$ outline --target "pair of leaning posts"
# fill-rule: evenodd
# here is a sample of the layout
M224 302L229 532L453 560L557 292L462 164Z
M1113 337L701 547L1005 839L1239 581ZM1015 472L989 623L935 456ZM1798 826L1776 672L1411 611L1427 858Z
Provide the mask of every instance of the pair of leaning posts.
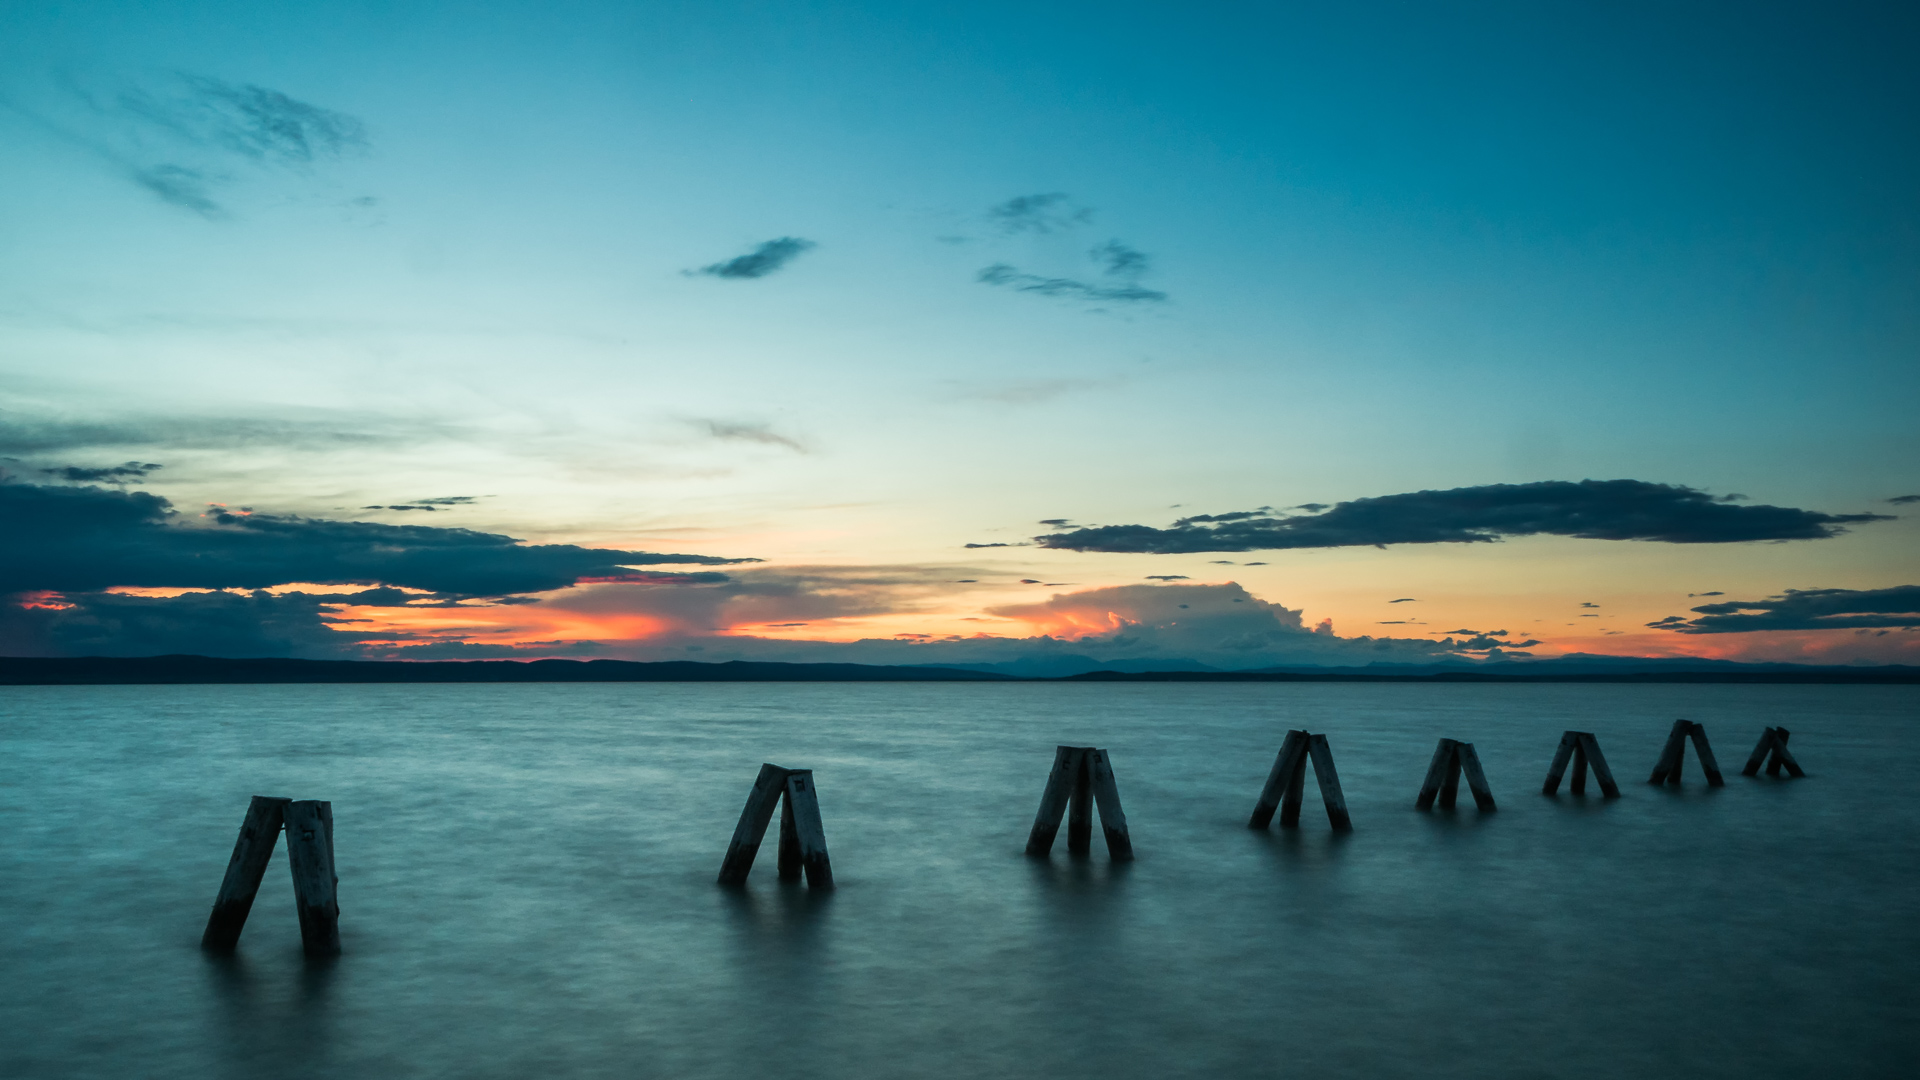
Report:
M340 953L331 802L253 796L202 939L203 948L221 953L235 949L281 833L285 831L304 951L314 957ZM811 889L832 889L833 877L811 771L763 764L737 825L719 875L720 884L744 885L775 810L781 810L777 873L782 880L805 879ZM1049 855L1064 818L1069 853L1089 853L1096 807L1110 858L1131 861L1134 852L1108 754L1103 748L1058 746L1026 850L1029 855ZM1293 729L1286 736L1248 824L1253 829L1267 829L1278 811L1282 828L1298 827L1305 788L1305 770L1310 760L1333 829L1351 830L1351 821L1326 736ZM1497 808L1473 744L1445 738L1440 739L1416 802L1416 809L1453 808L1463 775L1479 810ZM1592 732L1564 732L1543 785L1543 794L1555 795L1570 764L1573 770L1569 791L1583 795L1589 768L1606 798L1621 794ZM1692 742L1710 786L1725 786L1702 724L1682 719L1674 723L1649 783L1679 785L1687 743ZM1742 770L1744 776L1806 775L1787 747L1790 732L1785 728L1767 727Z

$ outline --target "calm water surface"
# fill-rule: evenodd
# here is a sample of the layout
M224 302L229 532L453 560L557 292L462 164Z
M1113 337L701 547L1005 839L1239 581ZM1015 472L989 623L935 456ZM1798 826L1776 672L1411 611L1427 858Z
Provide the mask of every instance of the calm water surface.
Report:
M624 685L5 688L0 693L0 1069L5 1077L1617 1077L1906 1076L1920 1058L1919 690L1903 687L1203 685ZM234 958L207 958L196 945L249 795L333 800L345 954L330 964L303 960L282 847ZM760 762L814 768L839 889L819 895L774 880L770 843L744 892L712 883L736 817ZM1030 860L1021 853L1056 742L1109 748L1140 858L1128 866L1094 855ZM1328 733L1357 829L1333 836L1312 792L1298 833L1248 831L1244 822L1287 727ZM1475 742L1501 809L1420 814L1411 805L1438 736ZM1595 731L1626 792L1616 801L1537 793L1564 728ZM1691 754L1681 791L1644 784L1673 718L1704 722L1730 783L1709 791ZM1806 781L1739 778L1747 752L1767 724L1791 727Z

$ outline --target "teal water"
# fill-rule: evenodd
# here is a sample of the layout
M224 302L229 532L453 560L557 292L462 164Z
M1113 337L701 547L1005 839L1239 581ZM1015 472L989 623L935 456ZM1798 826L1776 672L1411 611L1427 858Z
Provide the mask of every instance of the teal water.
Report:
M0 1076L15 1077L1619 1077L1904 1077L1920 1055L1920 804L1909 776L1920 755L1920 689L1906 687L1206 685L624 684L619 685L78 687L0 689ZM302 958L282 847L234 958L205 957L196 945L249 795L333 800L345 954L328 964ZM761 761L814 769L839 889L825 895L775 881L769 843L744 891L712 883L736 817ZM1139 860L1116 866L1103 853L1030 860L1021 851L1057 742L1109 748ZM1311 791L1299 831L1255 833L1244 822L1288 727L1328 734L1357 828L1334 836ZM1501 809L1419 814L1412 802L1438 736L1475 742ZM1547 763L1564 728L1595 731L1626 792L1619 801L1538 794ZM1680 791L1644 784L1674 717L1704 722L1730 783L1710 791L1691 755ZM1742 779L1737 772L1764 725L1787 725L1808 780Z

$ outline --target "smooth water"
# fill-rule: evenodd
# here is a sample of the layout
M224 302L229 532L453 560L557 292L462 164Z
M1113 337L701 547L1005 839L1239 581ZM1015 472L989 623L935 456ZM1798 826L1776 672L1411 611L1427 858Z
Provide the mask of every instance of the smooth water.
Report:
M1920 690L1910 687L873 684L618 684L602 685L50 687L0 689L0 1071L6 1077L1103 1077L1770 1077L1910 1075L1920 1056L1920 822L1912 777L1920 756ZM302 958L282 846L234 958L204 956L196 945L250 794L333 800L345 955L319 964ZM769 841L745 891L712 881L760 762L814 768L839 889L822 895L776 881ZM1056 742L1109 748L1139 859L1111 865L1096 832L1092 857L1021 854ZM1328 733L1357 829L1332 835L1311 786L1299 831L1251 832L1244 822L1289 726ZM1412 810L1436 737L1474 741L1500 803L1498 812ZM1548 760L1565 728L1594 730L1626 793L1619 801L1538 794ZM1674 717L1703 721L1730 782L1710 791L1691 752L1681 791L1644 784ZM1787 725L1808 780L1743 779L1739 769L1764 725Z

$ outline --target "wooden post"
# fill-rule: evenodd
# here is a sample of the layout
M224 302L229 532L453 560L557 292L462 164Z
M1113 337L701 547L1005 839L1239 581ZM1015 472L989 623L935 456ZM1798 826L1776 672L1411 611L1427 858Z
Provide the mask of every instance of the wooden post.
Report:
M328 801L298 800L287 803L284 809L285 829L304 952L309 956L333 956L341 951L338 927L337 878L333 861L331 807Z
M1601 752L1595 736L1591 733L1578 732L1580 748L1586 762L1591 768L1605 798L1620 798L1620 790Z
M778 839L777 877L784 881L796 881L801 879L804 873L802 852L793 807L793 799L781 797L781 821Z
M1416 809L1424 810L1432 808L1450 767L1457 767L1454 751L1455 741L1451 739L1440 739L1416 802Z
M813 889L831 889L834 885L817 798L810 770L788 770L785 783L785 801L790 808L801 861L809 887Z
M1456 745L1456 757L1459 769L1464 773L1478 809L1489 812L1497 808L1473 744L1461 742Z
M1777 777L1783 765L1791 777L1803 779L1806 775L1786 746L1790 733L1786 728L1776 728L1772 755L1767 767L1768 775Z
M1444 809L1453 809L1456 803L1458 787L1462 769L1462 763L1460 749L1463 744L1456 741L1449 756L1439 794L1438 805Z
M1067 846L1070 853L1086 854L1090 852L1094 804L1090 775L1090 759L1094 751L1089 748L1079 754L1074 772L1067 816Z
M1690 721L1682 719L1675 721L1656 766L1648 782L1657 785L1670 782L1676 785L1680 783L1680 773L1683 762L1686 736L1691 725Z
M1086 768L1093 796L1097 803L1104 835L1110 858L1115 861L1130 861L1133 856L1127 822L1118 796L1117 787L1106 750L1101 749L1088 749L1085 754Z
M284 810L290 799L255 795L251 800L202 939L202 948L214 951L230 951L235 948L267 868L282 827Z
M774 811L785 789L787 770L771 764L763 764L749 795L720 870L718 881L724 885L739 885L745 882Z
M1287 777L1280 808L1280 825L1284 828L1297 827L1300 815L1304 791L1304 779L1311 739L1303 739L1294 755L1292 768Z
M1028 855L1044 856L1049 854L1081 768L1081 757L1088 748L1057 746L1056 755L1026 849Z
M1725 782L1709 744L1703 725L1697 722L1690 724L1688 733L1693 744L1710 787L1723 787Z
M1295 758L1304 753L1308 736L1305 731L1290 730L1286 736L1249 822L1249 828L1264 829L1268 827L1291 780Z
M1569 786L1570 794L1583 796L1585 794L1588 769L1588 763L1584 748L1576 738L1573 759L1573 774Z
M1742 770L1742 775L1752 777L1757 775L1773 747L1777 729L1767 726Z
M1551 796L1556 794L1565 771L1575 752L1579 748L1577 732L1567 731L1563 735L1553 757L1541 793ZM1580 783L1580 775L1576 773L1575 784Z
M1350 830L1352 825L1325 734L1315 734L1310 737L1310 749L1316 777L1332 827L1336 830Z

